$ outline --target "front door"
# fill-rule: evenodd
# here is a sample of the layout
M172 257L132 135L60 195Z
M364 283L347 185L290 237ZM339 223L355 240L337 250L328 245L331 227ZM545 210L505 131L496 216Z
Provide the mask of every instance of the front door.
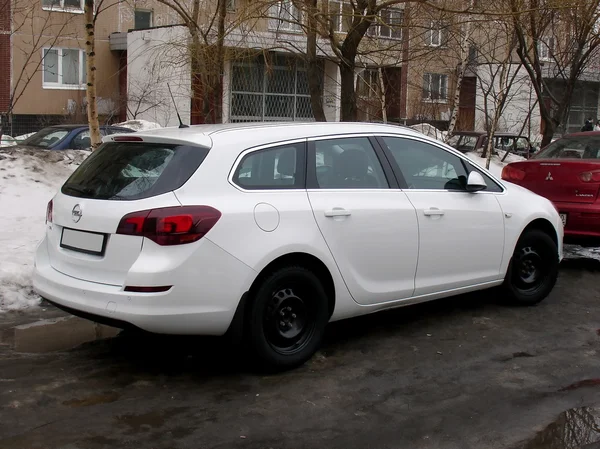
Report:
M407 185L405 193L416 210L419 228L419 257L415 283L415 297L498 280L504 245L504 223L502 211L495 195L503 190L487 176L488 190L470 194L464 189L471 166L452 153L440 147L415 139L391 137L382 137L380 142L391 155Z
M413 295L418 253L418 234L415 210L405 194L399 190L385 158L378 148L377 152L368 137L330 138L310 142L308 164L308 194L316 222L339 268L345 282L355 301L361 304L374 304L408 298Z

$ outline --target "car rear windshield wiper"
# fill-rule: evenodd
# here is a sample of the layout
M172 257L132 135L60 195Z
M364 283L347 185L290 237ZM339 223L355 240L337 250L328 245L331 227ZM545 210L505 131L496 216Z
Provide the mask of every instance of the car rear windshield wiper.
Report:
M86 195L92 195L94 192L94 190L90 188L83 187L77 184L71 184L64 184L63 188L79 193Z

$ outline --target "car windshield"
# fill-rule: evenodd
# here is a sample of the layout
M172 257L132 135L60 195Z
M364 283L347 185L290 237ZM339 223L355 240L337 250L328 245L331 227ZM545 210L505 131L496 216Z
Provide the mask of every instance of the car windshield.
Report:
M560 139L550 144L536 155L534 159L575 159L596 160L600 159L600 136L574 136Z
M59 143L69 134L70 130L68 129L50 127L52 128L45 128L34 134L22 142L22 145L32 146L44 148L49 148Z

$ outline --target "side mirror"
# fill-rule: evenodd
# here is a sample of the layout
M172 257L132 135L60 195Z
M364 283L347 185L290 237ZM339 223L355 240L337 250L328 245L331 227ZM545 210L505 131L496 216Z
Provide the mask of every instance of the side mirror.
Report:
M486 189L487 185L482 175L476 171L471 171L468 177L467 181L466 190L472 193Z

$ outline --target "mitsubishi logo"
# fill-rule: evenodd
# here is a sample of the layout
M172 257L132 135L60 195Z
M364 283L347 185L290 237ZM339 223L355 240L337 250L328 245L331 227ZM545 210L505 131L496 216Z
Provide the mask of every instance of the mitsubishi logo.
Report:
M553 178L551 172L548 172L548 174L545 179L547 181L553 181Z

